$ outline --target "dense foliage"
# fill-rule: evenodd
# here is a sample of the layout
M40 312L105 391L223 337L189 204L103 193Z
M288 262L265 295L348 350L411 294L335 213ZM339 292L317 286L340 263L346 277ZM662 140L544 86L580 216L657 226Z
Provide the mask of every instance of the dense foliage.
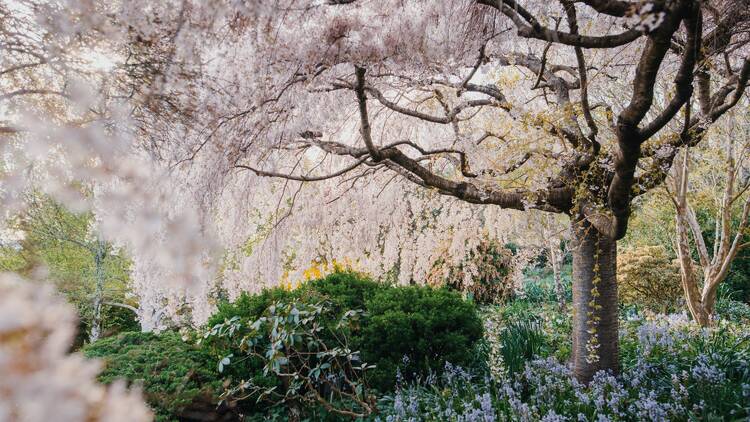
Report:
M340 416L359 417L367 416L373 412L372 398L365 382L365 372L373 367L362 360L359 352L350 348L349 339L353 329L363 315L363 310L351 310L344 312L336 321L327 319L332 315L328 302L313 303L292 300L285 302L275 302L257 319L244 325L238 316L216 325L204 335L205 339L221 339L238 349L243 355L229 354L221 359L218 366L220 373L235 360L253 359L262 364L262 374L277 381L276 385L266 386L252 378L258 375L251 372L247 378L229 385L229 389L222 395L223 401L236 400L268 401L273 405L284 405L296 421L304 413L303 407L324 407L329 413Z
M373 409L367 381L381 394L382 416L390 419L701 420L748 418L747 307L731 299L748 299L748 278L731 268L747 243L750 222L750 146L747 89L750 84L750 13L747 0L457 0L427 3L422 0L296 0L290 3L253 0L0 0L0 264L21 276L0 275L0 420L145 421L152 417L138 394L113 381L107 388L94 382L98 365L71 351L87 341L106 355L107 368L141 381L160 419L203 419L201 407L214 409L217 392L262 386L264 399L235 408L255 416L320 419L318 411L358 418ZM647 245L674 245L690 322L658 286L673 285L663 263L672 253L622 254L624 309L618 299L617 248L632 225L633 203L663 187L677 217L645 237L659 237L675 222L676 236ZM213 326L206 326L218 299L298 280L308 264L337 261L404 286L426 284L436 261L447 285L460 293L421 287L377 286L370 282L328 288L313 282L291 292L268 292L246 303ZM484 240L517 242L530 257L545 247L552 258L557 303L550 305L541 282L531 295L509 291L505 257ZM573 308L568 307L561 272L560 240L568 237L576 269L572 274ZM510 219L537 211L559 215L527 239ZM171 332L160 335L129 334L98 342L108 334L131 326L123 310L133 311L145 332L180 327L190 343ZM280 392L287 415L265 399ZM474 304L488 304L483 330ZM198 346L194 327L209 335ZM566 221L570 236L554 227Z
M641 246L625 249L618 252L618 291L622 303L629 305L640 305L650 310L665 312L669 310L675 310L683 295L680 279L679 266L675 259L669 257L666 247L659 246Z
M390 389L396 380L393 376L397 370L408 380L443 367L446 361L461 365L471 363L473 347L482 335L482 324L472 304L462 300L458 293L425 287L393 287L380 290L366 302L366 309L369 315L368 319L363 325L359 341L364 359L376 365L370 377L373 386L382 390Z
M150 334L128 333L100 341L84 349L87 355L103 358L106 365L100 379L107 384L118 377L143 384L145 397L161 421L198 415L252 421L315 420L338 421L357 416L374 421L522 421L739 420L750 415L750 334L744 326L750 321L750 306L724 298L719 301L717 326L701 330L684 315L654 314L640 296L621 310L622 373L616 377L601 371L588 386L577 382L569 367L571 322L566 312L560 309L546 270L536 267L526 272L526 294L506 303L483 307L480 312L456 292L425 287L382 285L356 272L338 272L301 284L296 290L270 289L220 304L197 346L182 340L176 333Z
M87 357L101 359L104 364L104 369L99 376L99 381L107 385L121 378L142 387L144 398L154 411L157 421L171 421L187 415L214 414L222 389L222 382L216 366L216 362L210 354L183 340L177 332L166 332L156 335L151 333L127 332L115 336L103 339L83 348L83 352Z
M295 290L269 289L255 295L242 295L236 302L220 304L218 312L209 320L209 328L236 318L245 328L262 317L268 308L278 301L295 300L310 304L325 301L330 303L321 318L332 322L337 320L348 311L360 309L366 312L357 327L353 327L350 338L351 349L360 351L363 361L376 366L367 373L367 383L375 389L386 390L393 388L399 369L403 377L411 379L442 367L446 361L467 366L474 358L467 350L472 350L482 335L482 325L474 305L462 299L459 293L427 287L404 287L380 285L358 274L349 272L332 274L322 279L312 281ZM209 342L217 358L231 354L240 355L238 350L220 342ZM246 371L259 370L257 361L250 359L240 364L247 366Z

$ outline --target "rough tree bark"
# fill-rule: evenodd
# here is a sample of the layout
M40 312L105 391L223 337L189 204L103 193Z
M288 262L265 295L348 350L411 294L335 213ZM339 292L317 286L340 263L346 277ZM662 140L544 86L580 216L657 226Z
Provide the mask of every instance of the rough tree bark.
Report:
M616 373L619 369L618 316L618 304L616 274L616 241L598 231L586 219L573 219L571 223L573 264L573 340L572 359L576 378L582 382L588 383L598 370L607 370Z

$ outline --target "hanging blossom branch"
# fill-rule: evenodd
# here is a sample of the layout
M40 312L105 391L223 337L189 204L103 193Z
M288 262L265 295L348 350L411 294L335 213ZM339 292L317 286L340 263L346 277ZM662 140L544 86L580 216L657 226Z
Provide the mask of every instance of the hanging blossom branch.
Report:
M567 213L573 206L571 187L579 175L587 171L602 148L597 138L599 128L589 98L588 69L583 48L615 48L645 37L645 44L637 67L630 101L613 121L618 151L604 160L611 163L614 171L603 179L609 182L604 209L595 199L585 201L580 207L601 232L617 240L625 233L632 198L664 180L647 172L636 178L635 172L643 144L668 125L691 96L695 69L701 44L710 43L715 48L717 31L727 26L722 20L704 41L702 37L702 14L695 2L683 1L668 5L656 2L647 7L625 2L590 1L584 3L598 12L619 18L642 14L659 15L652 27L628 31L624 34L593 37L580 35L574 3L562 1L570 29L567 33L542 27L533 14L515 2L479 2L498 10L511 19L521 37L546 40L547 44L541 60L528 53L505 56L486 54L486 44L482 45L479 56L466 75L458 82L435 79L419 81L387 73L374 73L377 78L394 76L422 86L437 85L454 88L458 98L464 91L485 94L490 99L470 99L451 106L438 97L445 114L437 115L404 106L388 98L384 92L360 78L358 69L356 84L339 78L327 92L350 89L357 93L362 138L371 161L362 158L365 151L339 143L310 143L331 153L351 156L360 160L328 175L297 176L264 170L244 164L238 166L265 176L283 177L300 181L322 180L342 175L362 164L370 165L388 160L387 168L400 167L399 173L424 186L436 188L442 193L476 203L490 203L517 209L535 207ZM453 125L455 132L460 113L471 108L498 107L510 113L511 106L505 95L494 86L470 83L481 65L487 62L524 67L537 74L536 86L555 91L559 106L570 104L570 90L580 90L581 111L589 133L584 136L575 113L561 125L547 124L548 130L569 142L577 150L562 166L562 172L552 180L552 188L530 191L504 191L463 181L453 181L431 172L419 164L431 155L441 155L455 163L464 178L504 175L519 168L532 156L524 154L519 165L508 165L506 171L495 172L490 169L473 172L465 152L454 149L424 149L413 142L375 148L366 109L367 93L383 107L401 115L429 123ZM674 84L676 93L663 110L646 123L641 124L652 111L653 91L662 64L675 44L673 39L684 22L687 39L680 49L682 58ZM736 104L744 90L743 75L747 72L740 72L736 86L729 84L715 93L709 119L714 121ZM572 46L578 67L546 64L547 52L552 45ZM399 150L398 145L408 146L420 153L422 157L412 158ZM576 76L572 82L556 75L560 71ZM663 169L670 161L668 155L655 166ZM653 156L647 145L642 156ZM611 112L612 107L606 104L597 105ZM724 101L733 92L730 101Z

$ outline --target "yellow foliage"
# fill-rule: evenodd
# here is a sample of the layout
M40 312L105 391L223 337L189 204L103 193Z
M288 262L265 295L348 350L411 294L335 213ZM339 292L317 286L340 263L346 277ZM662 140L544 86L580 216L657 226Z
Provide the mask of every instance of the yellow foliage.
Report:
M624 250L619 253L617 261L618 273L618 290L622 302L628 304L637 304L655 311L665 311L674 306L682 296L678 263L669 257L665 247L660 245L658 246L641 246Z
M282 288L289 291L297 289L305 282L322 278L334 272L355 271L355 266L349 258L345 258L342 260L333 259L330 262L324 259L318 259L311 261L310 266L302 271L302 279L291 280L289 269L285 271L282 276L281 285Z

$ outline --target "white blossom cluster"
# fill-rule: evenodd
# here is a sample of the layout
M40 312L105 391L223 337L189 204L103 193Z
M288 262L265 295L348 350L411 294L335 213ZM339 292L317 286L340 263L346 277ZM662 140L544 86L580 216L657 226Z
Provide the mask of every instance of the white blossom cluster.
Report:
M648 2L638 8L638 10L629 17L628 22L634 28L648 33L656 29L663 21L665 16L665 12L655 11L654 3Z
M96 362L89 360L78 354L67 354L77 326L74 309L52 292L49 285L23 280L13 275L1 274L0 279L0 385L0 420L9 422L62 421L143 422L152 420L151 412L142 401L139 393L127 390L121 382L108 387L98 384L95 378L101 366Z

